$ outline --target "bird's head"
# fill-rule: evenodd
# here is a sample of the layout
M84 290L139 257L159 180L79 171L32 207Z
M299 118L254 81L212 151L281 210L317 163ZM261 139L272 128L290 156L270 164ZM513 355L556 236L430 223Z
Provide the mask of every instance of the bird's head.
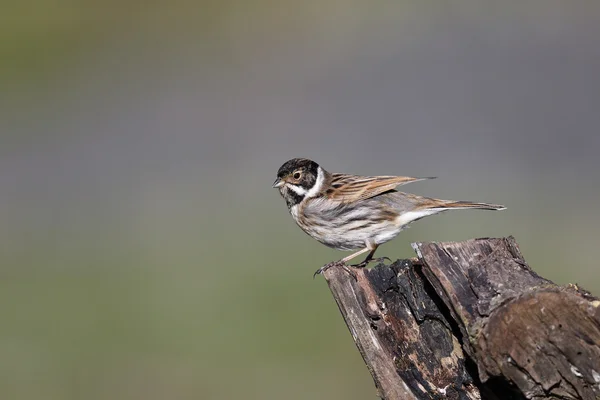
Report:
M303 199L317 196L320 193L325 181L325 171L315 162L311 160L302 158L294 158L284 163L279 169L277 173L277 178L272 187L278 188L282 196L286 201L289 208L300 203Z

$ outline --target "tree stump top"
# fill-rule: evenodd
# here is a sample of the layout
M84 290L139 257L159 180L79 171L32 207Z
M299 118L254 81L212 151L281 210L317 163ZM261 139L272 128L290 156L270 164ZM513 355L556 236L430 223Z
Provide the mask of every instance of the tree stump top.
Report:
M373 376L381 397L388 399L435 399L439 398L474 399L600 399L600 301L574 285L560 287L536 274L525 262L514 239L510 237L499 239L476 239L458 243L414 243L418 259L399 260L390 265L381 264L371 269L355 270L355 278L341 268L331 268L324 273L327 282L357 345Z

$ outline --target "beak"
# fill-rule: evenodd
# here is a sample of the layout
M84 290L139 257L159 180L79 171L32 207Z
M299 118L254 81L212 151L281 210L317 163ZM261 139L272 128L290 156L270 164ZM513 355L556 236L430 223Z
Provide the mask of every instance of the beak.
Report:
M284 185L286 183L278 177L275 181L272 186L274 188L278 188Z

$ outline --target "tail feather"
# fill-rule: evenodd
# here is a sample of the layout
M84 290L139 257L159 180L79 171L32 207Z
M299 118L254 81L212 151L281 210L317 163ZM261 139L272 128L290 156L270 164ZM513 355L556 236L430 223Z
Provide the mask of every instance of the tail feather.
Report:
M472 209L495 210L503 210L507 208L502 205L491 204L485 203L480 203L465 201L448 201L439 205L439 208L446 209Z
M419 199L419 204L414 208L412 210L401 213L397 220L398 226L405 226L424 217L440 213L448 210L457 209L472 209L495 210L504 210L506 206L484 203L478 203L466 201L450 201L435 199L418 197L413 195L411 199Z

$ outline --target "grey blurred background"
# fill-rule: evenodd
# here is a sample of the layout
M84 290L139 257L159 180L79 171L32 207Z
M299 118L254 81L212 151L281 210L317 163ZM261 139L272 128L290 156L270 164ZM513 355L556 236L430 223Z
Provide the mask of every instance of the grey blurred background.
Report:
M501 213L457 211L421 221L379 250L379 256L412 257L410 242L515 235L527 260L538 273L560 284L576 282L599 296L600 276L595 255L599 232L598 196L600 191L600 5L599 1L509 1L485 5L474 1L443 2L273 1L72 2L67 0L5 1L0 21L0 391L5 399L376 399L373 383L322 279L311 280L314 269L346 254L320 246L296 227L272 184L278 167L290 157L310 157L332 172L439 176L437 180L406 186L408 191L437 197L502 203L509 208Z

